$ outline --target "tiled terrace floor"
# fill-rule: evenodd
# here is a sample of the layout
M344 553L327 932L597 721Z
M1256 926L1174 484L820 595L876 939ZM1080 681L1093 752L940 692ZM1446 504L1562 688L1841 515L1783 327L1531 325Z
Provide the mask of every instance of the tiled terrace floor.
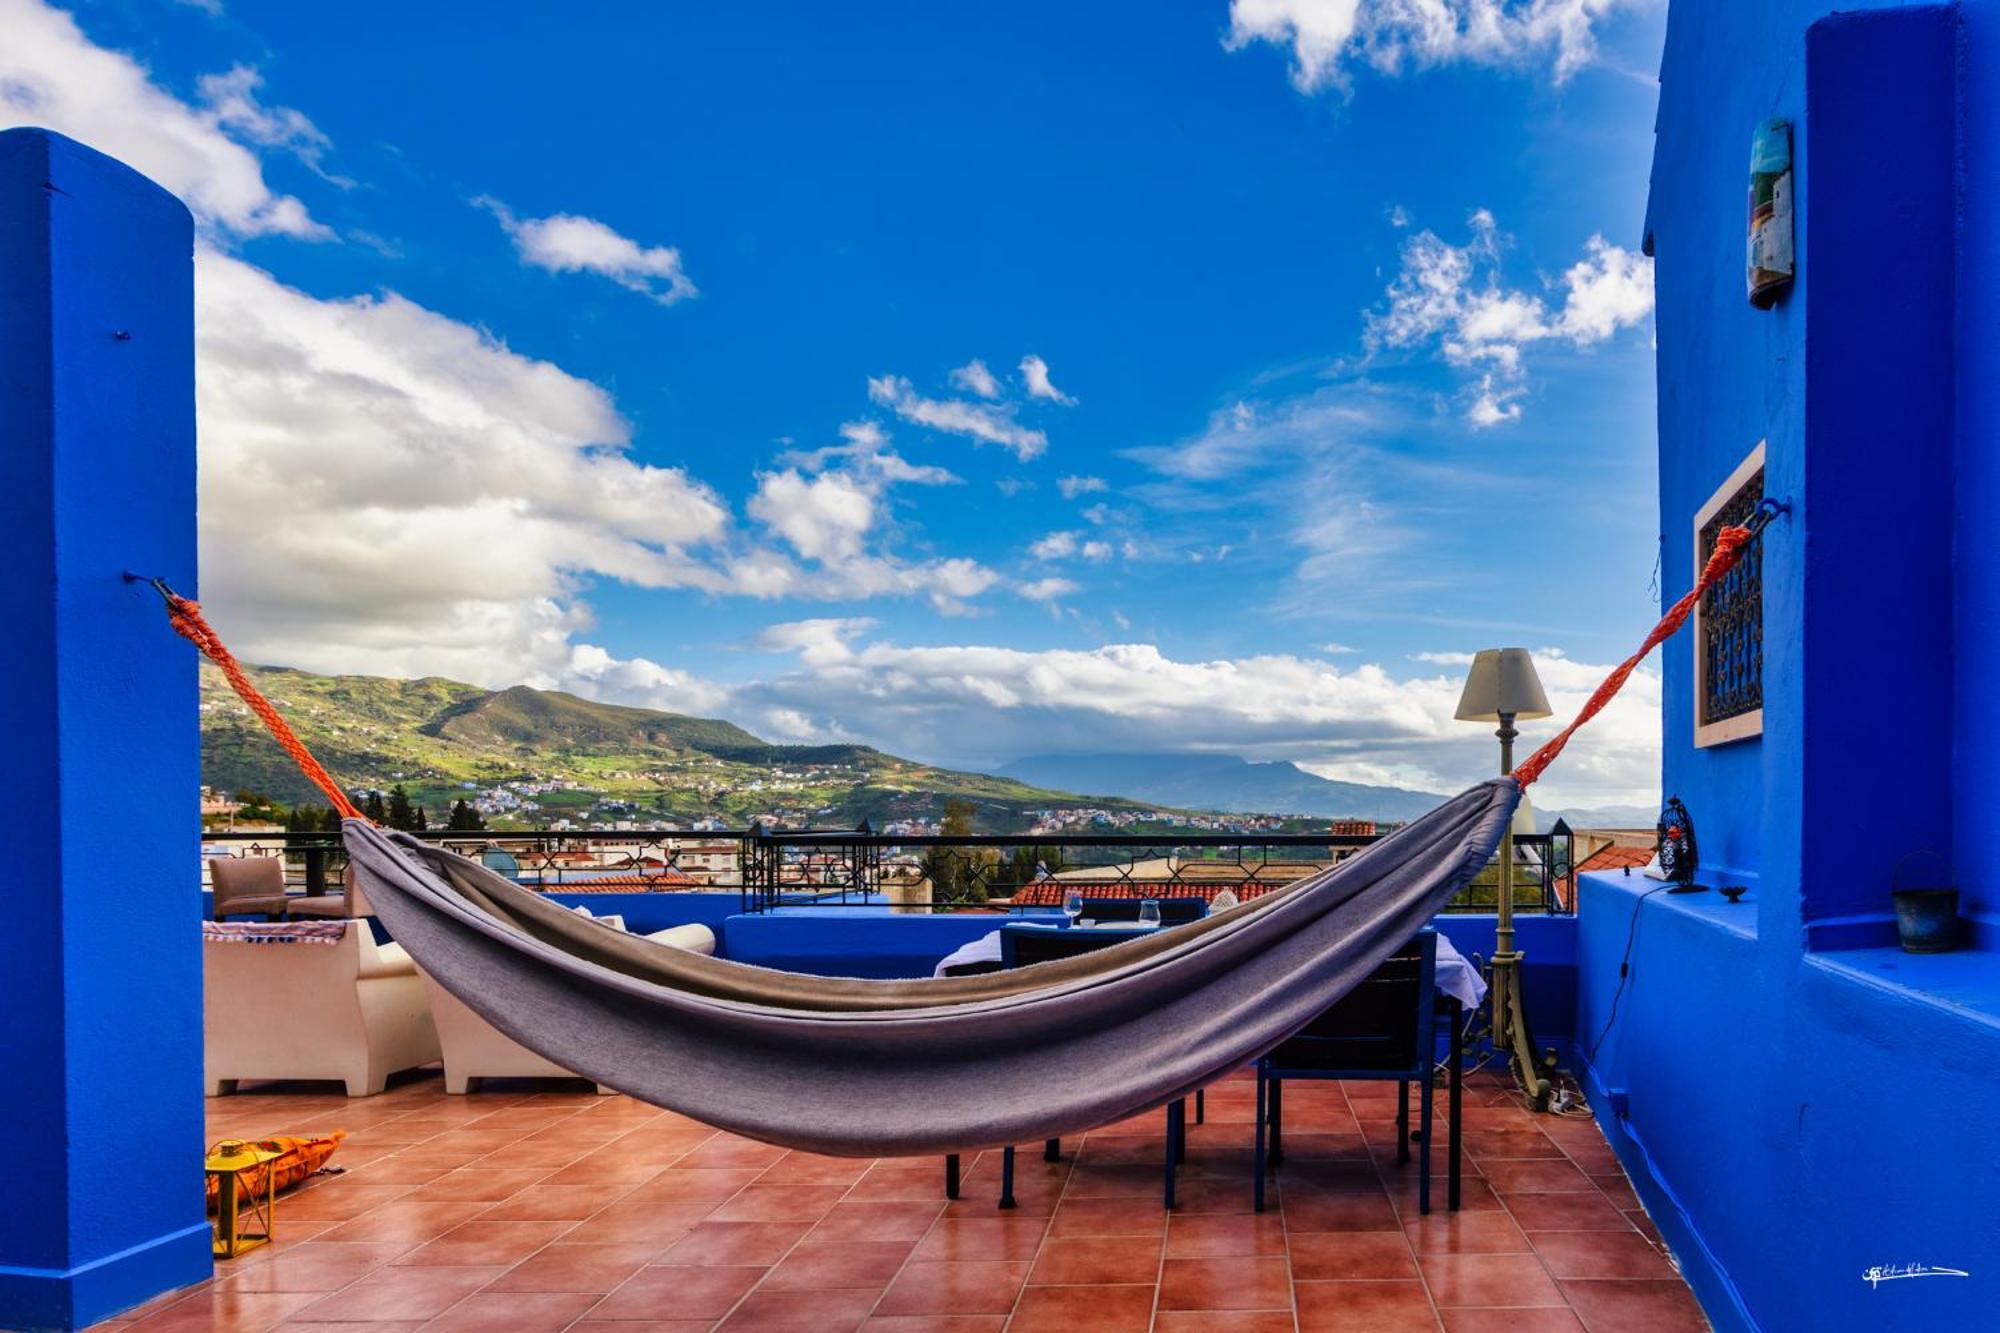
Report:
M968 1163L962 1200L946 1203L939 1160L829 1160L760 1145L628 1100L529 1084L451 1098L432 1074L363 1102L274 1086L210 1102L211 1138L350 1129L338 1176L319 1177L279 1200L279 1242L219 1267L213 1282L154 1302L121 1322L129 1330L263 1329L512 1331L847 1330L1257 1330L1660 1333L1707 1328L1593 1122L1530 1115L1494 1082L1468 1090L1465 1210L1444 1212L1441 1130L1433 1216L1418 1217L1414 1169L1394 1164L1392 1086L1289 1083L1287 1160L1271 1212L1250 1213L1251 1082L1235 1078L1209 1091L1207 1124L1192 1126L1179 1209L1167 1216L1158 1197L1163 1114L1093 1132L1052 1165L1026 1144L1019 1155L1018 1211L996 1211L998 1153Z

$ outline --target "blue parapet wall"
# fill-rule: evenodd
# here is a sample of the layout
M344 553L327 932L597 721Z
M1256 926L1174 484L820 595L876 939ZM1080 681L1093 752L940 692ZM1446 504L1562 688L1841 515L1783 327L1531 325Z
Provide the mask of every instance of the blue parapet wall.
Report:
M1044 913L1036 918L991 913L891 914L885 909L825 907L732 917L725 926L725 951L730 960L814 975L883 979L930 977L937 963L963 945L1018 919L1060 920L1060 913Z
M8 743L0 794L22 817L0 827L0 862L8 867L0 956L0 1060L9 1080L0 1125L0 1328L79 1327L209 1274L201 1164L203 1137L197 821L191 803L199 782L195 656L167 627L156 595L120 578L127 567L161 575L192 594L196 553L191 217L175 199L124 166L56 134L0 131L0 492L7 506L0 541L11 633L0 673L0 734Z
M1951 1000L1851 967L1840 953L1809 956L1766 948L1753 928L1754 904L1728 906L1716 894L1640 899L1644 881L1585 874L1580 885L1578 1069L1603 1129L1718 1330L1923 1330L1989 1327L2000 1272L1991 1201L2000 1195L2000 1111L1994 1070L2000 1069L2000 974L1986 967L1984 983ZM1911 1263L1966 1270L1971 1276L1868 1283L1863 1276L1873 1266ZM1967 965L1966 955L1911 962Z
M718 952L722 952L725 923L741 911L742 899L738 893L596 893L566 894L552 892L546 895L550 900L566 907L583 907L594 915L620 915L629 930L636 933L651 933L674 926L693 924L706 925L717 933Z

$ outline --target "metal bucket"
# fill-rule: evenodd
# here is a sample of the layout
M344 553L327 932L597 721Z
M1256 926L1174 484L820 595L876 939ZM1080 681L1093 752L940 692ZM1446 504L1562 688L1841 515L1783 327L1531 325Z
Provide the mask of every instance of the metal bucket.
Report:
M1958 890L1954 888L1914 888L1893 890L1892 896L1900 945L1905 952L1922 954L1948 952L1957 948L1959 940Z

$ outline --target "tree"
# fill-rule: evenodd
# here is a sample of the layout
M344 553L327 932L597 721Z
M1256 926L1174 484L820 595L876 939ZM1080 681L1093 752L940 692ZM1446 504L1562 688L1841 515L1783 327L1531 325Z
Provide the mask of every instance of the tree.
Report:
M993 848L939 847L928 852L923 859L924 872L932 887L932 897L937 902L975 904L986 902L1001 864L999 853ZM946 836L966 836L973 832L972 821L977 809L971 803L957 798L947 800L940 830Z
M378 824L388 823L388 815L384 806L382 793L372 788L367 795L362 808L365 817Z
M447 827L451 831L481 831L487 827L483 818L466 800L460 799L451 807Z
M288 832L305 833L339 831L339 817L331 808L309 805L299 805L291 808L285 815L285 826Z
M417 827L414 810L408 794L404 786L400 782L390 790L387 807L386 821L391 828L404 831L411 831Z
M415 831L426 831L429 827L427 812L421 804L415 808L414 825Z
M1032 884L1045 873L1052 875L1064 869L1066 862L1059 847L1052 845L1018 847L998 870L994 878L994 888L1014 888Z

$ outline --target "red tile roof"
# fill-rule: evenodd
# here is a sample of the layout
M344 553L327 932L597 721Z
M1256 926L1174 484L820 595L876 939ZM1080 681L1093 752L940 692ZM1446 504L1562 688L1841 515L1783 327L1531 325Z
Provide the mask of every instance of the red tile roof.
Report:
M1086 881L1068 882L1045 880L1016 888L1011 901L1017 906L1060 906L1066 889L1078 888L1086 899L1127 900L1154 898L1199 898L1210 902L1225 889L1234 891L1240 901L1256 897L1283 886L1279 883L1215 882L1194 883L1166 880L1130 880L1108 883Z
M1633 846L1613 844L1600 849L1582 861L1577 867L1578 872L1586 872L1644 867L1655 853L1651 846Z
M1573 874L1557 883L1556 890L1559 902L1565 910L1574 911L1576 902L1576 874L1585 873L1637 869L1649 864L1654 854L1652 846L1612 843L1597 850L1578 864Z
M556 881L535 886L542 891L572 894L674 891L700 887L700 881L682 871L667 869L642 874L594 875L587 878Z

